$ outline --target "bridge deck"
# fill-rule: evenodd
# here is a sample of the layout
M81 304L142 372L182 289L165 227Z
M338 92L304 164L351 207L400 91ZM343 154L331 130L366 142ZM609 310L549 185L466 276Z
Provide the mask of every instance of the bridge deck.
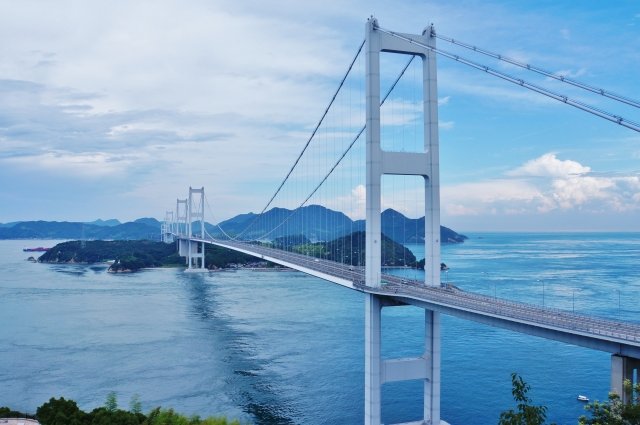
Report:
M358 291L387 297L397 303L408 304L516 331L640 359L640 324L613 320L580 314L467 292L451 286L430 286L421 282L387 274L382 275L383 286L376 288L367 286L365 282L364 268L348 265L248 243L194 238L190 240L220 246L241 252L304 272Z

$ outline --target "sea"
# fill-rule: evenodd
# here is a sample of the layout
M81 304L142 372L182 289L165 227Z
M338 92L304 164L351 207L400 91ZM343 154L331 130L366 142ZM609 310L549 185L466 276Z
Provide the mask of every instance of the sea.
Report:
M178 268L149 269L129 274L107 274L107 265L54 265L29 262L24 246L53 246L57 241L0 240L0 405L31 413L51 397L71 398L87 411L103 404L109 392L115 392L120 406L126 409L137 394L145 412L159 405L189 415L224 415L254 424L362 424L364 407L364 296L360 293L293 271L240 270L189 274ZM580 313L640 322L640 233L469 233L465 243L442 246L442 258L449 268L442 279L465 290ZM610 354L521 334L449 316L442 316L442 417L452 425L496 424L501 412L516 407L511 395L511 373L518 373L529 385L532 404L547 406L548 420L560 424L576 424L585 404L576 399L578 394L605 401L610 383ZM420 355L423 345L424 311L408 306L383 309L383 354L387 359ZM383 422L396 423L420 419L422 408L422 383L411 381L383 386ZM420 271L391 268L391 273L420 278ZM422 246L410 245L418 257L424 254Z

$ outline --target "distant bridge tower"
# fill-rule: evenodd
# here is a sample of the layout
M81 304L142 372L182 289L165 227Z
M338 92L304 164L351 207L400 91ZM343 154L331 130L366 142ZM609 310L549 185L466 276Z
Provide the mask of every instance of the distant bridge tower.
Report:
M195 236L201 239L205 239L204 214L204 187L197 189L189 188L189 192L187 214L187 237L190 238ZM187 262L188 266L187 271L205 271L205 243L188 240L189 246L187 254ZM194 220L199 220L199 232L194 228L193 224ZM198 234L193 234L195 230Z
M176 204L175 227L175 234L182 236L186 235L188 214L187 212L188 208L188 199L180 200L182 199L177 199Z
M161 225L161 240L165 243L169 243L173 242L174 238L174 211L166 211L165 215L165 219Z
M382 175L414 175L423 177L425 186L425 285L440 285L440 216L439 183L439 154L436 65L435 53L425 48L380 29L376 19L370 18L366 24L366 233L366 284L375 287L381 286L381 183ZM425 338L423 355L417 358L386 360L381 360L381 311L383 307L392 305L386 297L367 294L365 304L365 425L377 425L381 424L381 385L388 382L419 379L424 381L424 415L422 423L440 425L440 315L436 312L425 309ZM380 52L387 52L418 56L422 61L423 77L424 153L382 151L381 147L380 96ZM401 34L405 38L427 46L436 47L432 27L428 27L421 35Z
M179 255L186 258L186 264L189 264L188 252L189 250L189 244L188 240L184 239L187 235L188 205L188 199L177 199L176 203L175 226L175 233L178 238L178 249Z

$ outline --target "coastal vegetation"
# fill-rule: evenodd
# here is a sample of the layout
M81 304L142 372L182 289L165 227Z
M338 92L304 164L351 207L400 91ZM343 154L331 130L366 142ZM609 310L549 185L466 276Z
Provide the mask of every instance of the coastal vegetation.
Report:
M628 380L624 380L624 390L626 397L626 403L617 393L609 393L608 401L602 402L596 400L585 405L585 410L589 412L590 418L583 414L578 420L578 425L640 425L640 383L633 384ZM516 373L512 373L512 394L517 408L505 411L500 414L498 425L542 425L546 424L547 407L534 405L531 399L527 394L531 387Z
M625 380L623 390L626 395L627 402L624 402L618 393L610 393L607 401L601 402L597 400L585 406L591 417L581 416L579 420L579 425L640 425L640 383L632 384L630 380Z
M75 401L63 397L50 399L38 408L35 414L30 414L13 410L8 407L0 407L0 418L26 418L38 420L41 425L240 425L239 420L230 420L222 416L213 416L201 419L198 415L187 416L176 412L172 409L157 407L146 414L142 412L142 405L137 394L131 397L128 410L119 408L116 393L111 391L107 396L104 405L87 412L80 409ZM640 384L633 384L627 379L623 385L628 401L624 402L618 394L610 393L608 401L602 402L596 401L589 403L585 406L591 417L581 416L578 420L578 425L640 425ZM517 407L501 412L497 425L545 425L547 418L547 406L533 405L528 393L531 388L518 373L511 373L512 394Z
M547 408L548 407L532 405L532 400L527 394L530 389L530 385L525 382L522 377L515 373L511 373L512 387L512 393L514 400L517 404L516 409L510 409L501 413L498 424L501 425L545 425Z
M317 242L313 243L303 235L296 235L289 237L276 238L272 243L265 244L279 249L283 249L297 253L350 265L361 266L365 265L365 231L358 231L327 242ZM403 245L382 234L381 253L383 266L402 267L415 267L417 263L414 254Z
M169 244L147 240L125 240L109 241L96 240L92 241L71 241L58 244L39 257L38 261L44 263L93 263L108 262L112 263L108 271L113 272L128 272L153 267L175 267L184 265L184 259L178 255L175 244ZM253 261L253 257L226 249L213 246L207 246L205 262L209 267L225 267L230 264L244 264Z
M57 244L39 257L38 262L45 263L74 263L85 264L110 262L109 272L130 272L153 267L176 267L184 265L184 259L178 255L175 244L169 244L147 240L118 240L112 241L94 240L92 241L71 241ZM276 238L271 242L264 242L259 244L328 260L359 266L365 265L365 233L360 231L328 242L312 242L302 235ZM256 259L252 256L212 245L207 245L205 252L205 264L207 268L214 269L255 263ZM383 235L382 240L382 257L384 266L405 267L416 267L417 263L414 254L404 246Z
M230 420L222 416L214 416L203 418L196 416L187 416L176 412L172 409L157 407L146 414L142 413L141 404L137 395L132 396L129 410L119 409L115 392L110 392L104 405L87 412L80 409L75 401L63 397L57 398L52 398L36 409L35 415L14 411L7 407L0 407L0 417L11 418L25 418L36 419L42 425L240 425L239 420Z

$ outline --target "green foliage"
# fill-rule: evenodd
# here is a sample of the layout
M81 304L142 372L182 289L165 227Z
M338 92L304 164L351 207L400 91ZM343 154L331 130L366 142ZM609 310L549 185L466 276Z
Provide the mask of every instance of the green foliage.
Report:
M236 420L229 422L225 417L210 417L205 419L201 419L197 416L188 417L175 412L173 409L162 409L158 407L150 412L144 425L240 425L240 422Z
M106 398L105 405L105 409L110 412L114 412L118 409L117 398L115 391L110 391L112 392L109 392Z
M231 264L245 264L256 261L256 258L249 255L213 245L207 245L205 251L205 265L211 269L214 265L216 269L226 267ZM184 264L184 259L181 259L181 264Z
M293 247L293 252L314 257L319 258L323 258L326 256L324 243L316 243L314 244L310 243L305 244L297 245Z
M516 410L511 409L500 414L499 425L543 425L546 420L546 414L547 408L544 406L535 406L531 405L531 399L527 396L530 386L516 373L511 373L512 385L512 394L517 406Z
M37 413L35 417L43 425L241 425L237 420L229 421L224 417L210 417L203 419L197 416L187 416L177 413L172 409L155 408L147 415L141 413L141 405L137 394L131 398L131 411L122 410L117 408L117 398L115 392L111 392L107 395L105 406L97 408L87 414L79 408L74 400L66 400L62 397L58 399L52 398L37 409ZM19 412L15 412L7 407L0 407L0 417L33 417Z
M617 393L610 393L606 402L595 401L586 405L585 408L590 413L591 417L581 416L579 419L579 425L640 425L640 384L633 385L629 380L624 380L624 390L629 401L625 403Z
M266 246L282 249L290 249L294 252L315 257L355 266L365 266L365 232L360 230L328 242L320 242L312 243L302 235L278 238ZM381 253L384 266L415 267L416 263L416 258L410 250L383 234L382 239Z
M96 263L111 260L115 261L111 268L112 271L136 270L147 267L174 266L185 264L183 260L177 255L175 245L145 240L109 241L96 240L92 241L71 241L58 244L40 257L38 261L48 263Z
M130 403L130 411L135 414L140 414L142 411L142 405L138 394L134 394L131 398Z
M106 407L99 407L88 414L88 420L87 425L140 425L144 423L146 419L146 416L142 414L138 414L118 409L110 410Z
M37 409L36 416L39 422L43 425L82 425L86 424L87 414L79 409L75 401L71 400L66 400L62 397L58 399L52 398Z
M13 410L8 407L0 407L0 417L7 418L28 418L33 419L36 417L22 412L16 411Z

